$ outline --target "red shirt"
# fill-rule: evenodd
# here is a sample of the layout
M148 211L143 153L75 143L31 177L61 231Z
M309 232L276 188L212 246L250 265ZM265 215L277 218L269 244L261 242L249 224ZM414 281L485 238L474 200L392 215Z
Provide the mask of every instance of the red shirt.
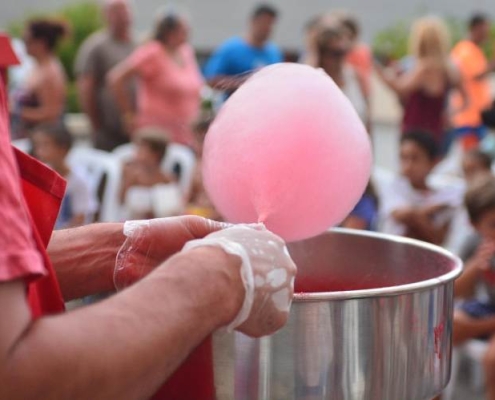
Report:
M64 305L59 287L45 251L48 244L65 188L65 181L54 172L30 157L12 148L9 142L7 104L3 85L0 81L0 170L2 174L0 181L0 243L0 281L9 281L23 278L27 284L27 294L33 317L64 311Z
M0 170L3 176L0 180L0 269L0 281L11 281L17 279L24 279L27 285L27 295L33 318L64 311L64 303L56 277L45 250L49 242L65 189L65 181L57 174L34 159L10 146L8 131L5 95L0 84ZM210 337L198 347L177 371L163 386L152 400L191 400L196 399L211 400L215 398L214 389L211 339ZM193 376L194 383L190 384Z

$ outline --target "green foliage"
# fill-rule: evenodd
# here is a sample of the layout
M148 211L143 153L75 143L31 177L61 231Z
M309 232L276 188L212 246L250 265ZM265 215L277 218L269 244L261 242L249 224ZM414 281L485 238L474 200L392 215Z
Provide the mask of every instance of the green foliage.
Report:
M389 27L380 31L375 35L372 46L373 48L373 52L383 57L390 58L396 60L405 56L408 52L409 23L405 21L398 21Z
M408 53L408 45L411 21L407 20L401 20L386 28L380 31L375 35L372 46L374 53L392 59L397 60L405 57ZM451 35L453 45L461 40L466 34L465 21L459 19L454 17L448 17L444 19L449 28ZM488 57L492 57L495 44L495 24L492 27L491 39L484 48Z
M7 31L13 36L18 37L22 37L25 23L31 19L39 17L55 19L65 21L69 27L69 35L60 44L57 50L57 54L63 65L70 82L68 92L68 112L74 112L78 111L78 106L76 96L75 87L73 83L74 77L74 73L73 68L78 49L87 37L97 30L101 28L103 24L99 5L95 2L89 1L71 4L53 12L34 12L22 20L11 23Z

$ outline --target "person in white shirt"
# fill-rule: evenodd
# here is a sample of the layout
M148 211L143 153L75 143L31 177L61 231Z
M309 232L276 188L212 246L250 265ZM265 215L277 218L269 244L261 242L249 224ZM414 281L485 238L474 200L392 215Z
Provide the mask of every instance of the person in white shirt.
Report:
M462 194L457 187L432 188L427 182L428 177L436 163L438 155L438 149L436 143L429 133L421 132L410 132L402 136L400 147L400 175L386 189L381 200L382 231L386 233L409 237L440 245L444 242L449 230L450 221L453 215L455 208L459 206L462 200Z

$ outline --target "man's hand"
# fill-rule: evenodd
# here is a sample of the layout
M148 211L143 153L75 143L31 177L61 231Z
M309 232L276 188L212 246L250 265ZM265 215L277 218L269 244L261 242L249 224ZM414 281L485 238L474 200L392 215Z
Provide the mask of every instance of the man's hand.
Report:
M164 218L141 221L128 221L124 226L124 233L127 238L118 253L114 275L114 282L116 289L120 290L130 285L143 277L170 257L181 250L187 241L201 238L230 225L194 216L186 216L182 217Z
M296 268L282 239L269 231L262 225L238 225L212 234L203 239L190 242L185 247L183 251L187 254L191 249L209 247L215 247L223 249L227 254L238 256L241 260L242 264L239 274L244 286L244 302L235 319L230 322L228 329L234 329L253 337L258 337L270 334L281 328L286 322L288 317L293 293Z

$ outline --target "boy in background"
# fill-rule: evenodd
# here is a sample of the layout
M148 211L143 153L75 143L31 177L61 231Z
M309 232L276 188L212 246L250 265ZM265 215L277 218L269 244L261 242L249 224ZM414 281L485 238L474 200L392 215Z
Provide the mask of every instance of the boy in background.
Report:
M59 214L55 225L55 229L63 229L80 226L90 222L97 210L97 203L96 196L91 191L84 177L70 167L67 163L66 159L73 143L72 137L63 124L58 124L54 125L42 125L34 128L31 134L32 147L34 156L42 162L50 167L67 180L66 192L62 202Z
M428 183L428 178L438 159L438 148L433 136L425 132L411 132L403 135L400 144L400 176L393 181L385 192L381 204L381 213L383 220L382 231L386 233L404 236L440 245L444 242L449 228L449 223L455 207L461 203L461 194L457 188L433 188Z

